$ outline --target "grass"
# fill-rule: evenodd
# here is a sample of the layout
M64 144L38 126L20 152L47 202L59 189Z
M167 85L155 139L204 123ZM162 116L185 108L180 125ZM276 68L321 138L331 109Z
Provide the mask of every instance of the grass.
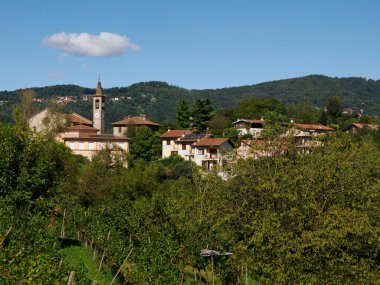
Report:
M90 248L86 248L81 244L72 244L65 247L61 250L65 257L63 262L68 266L74 271L78 272L84 266L86 270L86 277L91 280L101 285L106 284L110 284L113 277L111 272L107 266L103 264L102 268L102 272L98 272L99 260L93 261L93 254ZM119 284L116 280L113 284L117 285Z

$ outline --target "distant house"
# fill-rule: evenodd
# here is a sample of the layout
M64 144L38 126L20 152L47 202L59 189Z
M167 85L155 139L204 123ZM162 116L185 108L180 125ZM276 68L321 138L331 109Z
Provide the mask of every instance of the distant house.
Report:
M209 171L217 166L223 166L229 158L228 152L232 150L233 146L228 138L215 138L210 134L196 134L190 130L169 130L161 135L162 141L162 158L166 158L172 155L180 155L183 159L191 161Z
M168 130L168 131L161 135L160 137L162 140L162 158L166 158L171 156L172 155L178 154L178 144L176 144L176 140L177 140L184 135L193 133L193 131L189 130Z
M252 135L253 138L256 139L260 137L260 134L263 129L265 123L264 119L257 120L251 119L239 119L232 123L232 124L238 131L240 136L242 136L248 134Z
M379 125L374 124L358 123L352 123L352 124L345 128L344 131L348 132L352 132L353 133L357 132L357 130L362 129L366 129L375 131L379 130Z
M127 153L129 150L129 139L125 137L119 137L111 135L103 134L95 134L99 130L94 128L81 126L82 127L71 127L63 134L59 134L58 141L62 142L71 149L74 154L81 155L91 160L94 155L101 150L107 148L111 149L114 153L118 153L122 151Z
M295 138L295 139L298 144L299 152L304 153L308 153L311 149L322 145L320 137L330 132L334 131L334 129L320 124L294 124L294 129L289 130Z
M54 113L48 108L46 108L41 111L28 119L28 123L31 129L36 132L46 132L50 123L49 120L55 120L54 125L60 125L68 127L69 126L75 126L79 125L92 126L93 122L86 118L76 113L67 114L54 112Z
M218 166L224 166L229 159L228 153L233 149L233 145L228 138L214 138L206 137L191 145L194 150L194 157L193 159L194 163L202 167L207 170L211 170Z
M189 134L185 134L183 135L175 141L175 144L177 144L178 154L186 160L194 160L194 150L192 146L195 143L207 137L212 137L212 135L210 134L199 134L191 133Z
M325 134L329 132L334 131L334 129L320 124L301 124L295 123L297 124L294 124L296 132L295 131L295 136L319 136Z
M146 115L140 115L138 116L130 116L123 118L123 120L113 123L112 122L113 128L113 134L117 136L121 136L125 135L128 128L129 127L133 126L134 127L140 127L145 126L149 128L154 131L158 130L160 126L160 124L150 121L146 119Z

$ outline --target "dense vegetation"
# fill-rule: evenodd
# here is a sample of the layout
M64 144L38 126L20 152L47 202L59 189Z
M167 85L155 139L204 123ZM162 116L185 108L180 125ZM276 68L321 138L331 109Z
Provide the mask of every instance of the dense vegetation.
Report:
M148 82L134 84L128 87L112 88L105 88L104 91L107 96L107 113L106 120L107 126L130 114L146 114L160 122L174 121L177 103L182 99L192 102L198 99L208 99L212 101L214 109L217 110L228 107L236 107L240 100L246 98L274 98L285 104L295 105L300 102L309 102L312 106L325 107L329 97L338 96L343 107L348 108L363 109L366 115L379 115L380 105L380 81L368 80L361 78L332 78L324 76L312 75L312 76L268 82L255 85L217 89L199 90L189 90L170 85L164 82ZM78 103L70 103L64 107L69 111L75 111L89 118L92 117L91 103L81 101L82 96L94 94L95 89L85 88L73 85L63 85L39 88L33 88L39 98L50 98L54 96L78 96ZM10 92L6 91L0 92L0 101L4 100L9 101L0 107L0 120L11 122L11 110L20 103L20 90ZM112 101L111 97L125 97L118 101ZM45 105L41 103L40 108Z
M379 215L380 211L380 132L365 130L354 135L339 132L325 138L323 146L306 155L299 155L291 138L281 138L281 144L287 146L283 156L240 161L224 169L229 179L224 180L215 172L206 173L178 157L149 161L136 146L130 169L124 169L119 161L110 159L110 153L105 149L90 162L70 154L63 146L31 133L20 115L16 114L15 124L0 124L0 284L61 284L66 282L70 271L75 269L65 253L67 240L89 240L104 252L107 265L116 271L122 265L121 277L128 284L199 284L201 279L211 282L212 260L200 256L200 251L205 248L233 252L233 256L214 258L214 278L218 284L244 284L248 280L255 280L261 284L376 284L380 278ZM77 284L91 284L84 265L75 265ZM136 131L134 139L138 143L153 135L146 129ZM271 115L279 114L270 108ZM282 107L272 102L277 109Z

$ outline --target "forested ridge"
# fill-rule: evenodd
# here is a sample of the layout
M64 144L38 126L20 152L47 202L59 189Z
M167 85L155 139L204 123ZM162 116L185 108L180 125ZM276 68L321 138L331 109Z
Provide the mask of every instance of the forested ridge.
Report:
M286 104L295 104L301 101L308 102L317 107L323 108L326 104L328 98L332 96L339 96L343 107L348 108L363 109L365 115L379 115L380 105L380 81L355 77L343 78L335 78L319 75L311 75L304 77L280 80L245 86L216 89L196 90L190 90L171 85L165 82L144 82L134 84L128 87L124 87L104 88L104 92L107 96L107 108L106 121L107 125L119 120L127 115L146 114L160 122L174 121L176 104L182 99L193 101L200 99L210 99L213 103L213 108L217 110L228 107L236 107L240 100L246 98L275 98ZM75 103L70 103L65 106L65 110L77 112L91 119L91 101L82 101L83 96L95 94L95 90L74 85L58 85L39 88L32 88L36 93L36 98L50 98L54 96L77 96L79 100ZM11 121L11 110L21 102L19 94L21 90L0 92L0 100L8 101L0 107L0 120L5 121ZM124 97L117 101L111 101L115 97ZM41 103L38 108L44 107L47 103ZM107 87L107 83L103 82L105 87Z
M377 284L380 279L380 222L380 131L363 130L353 134L336 132L323 137L324 144L307 155L300 155L292 137L279 136L273 145L281 145L282 155L253 160L239 160L222 169L228 176L224 180L215 172L205 172L191 163L175 156L161 160L153 160L129 157L129 168L125 169L118 158L111 159L110 150L103 150L90 162L79 156L72 155L67 148L29 130L22 115L16 111L13 124L0 124L0 284L66 284L71 271L75 271L76 284L90 284L94 281L83 264L73 264L65 253L68 241L89 242L96 245L99 253L94 262L99 263L101 259L114 273L121 267L119 282L130 284L202 284L206 282L220 284ZM211 259L200 256L200 251L206 248L234 254Z

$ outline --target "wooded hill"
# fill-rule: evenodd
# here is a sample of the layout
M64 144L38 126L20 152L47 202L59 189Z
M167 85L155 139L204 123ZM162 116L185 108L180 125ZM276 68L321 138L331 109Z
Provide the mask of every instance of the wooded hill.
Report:
M306 101L317 107L324 107L329 96L339 96L343 107L348 108L363 109L366 115L380 115L380 80L368 80L364 78L353 77L347 78L335 78L319 75L311 75L304 77L280 80L245 86L216 89L196 90L190 90L156 81L137 83L127 87L104 88L104 92L107 96L107 104L106 123L109 127L111 123L119 120L127 115L146 114L160 122L167 122L174 121L176 106L180 99L191 101L199 98L212 100L215 110L230 107L235 107L241 99L252 97L260 98L269 97L278 99L284 103L289 104ZM65 105L65 110L77 112L92 119L91 101L84 102L81 97L94 94L95 89L81 87L76 85L57 85L40 88L32 88L36 93L37 98L49 98L59 96L77 96L77 102ZM0 107L0 121L11 121L11 110L21 103L20 90L0 92L0 101L8 101ZM35 108L42 108L47 103L40 103ZM110 100L115 97L119 97L118 101Z

